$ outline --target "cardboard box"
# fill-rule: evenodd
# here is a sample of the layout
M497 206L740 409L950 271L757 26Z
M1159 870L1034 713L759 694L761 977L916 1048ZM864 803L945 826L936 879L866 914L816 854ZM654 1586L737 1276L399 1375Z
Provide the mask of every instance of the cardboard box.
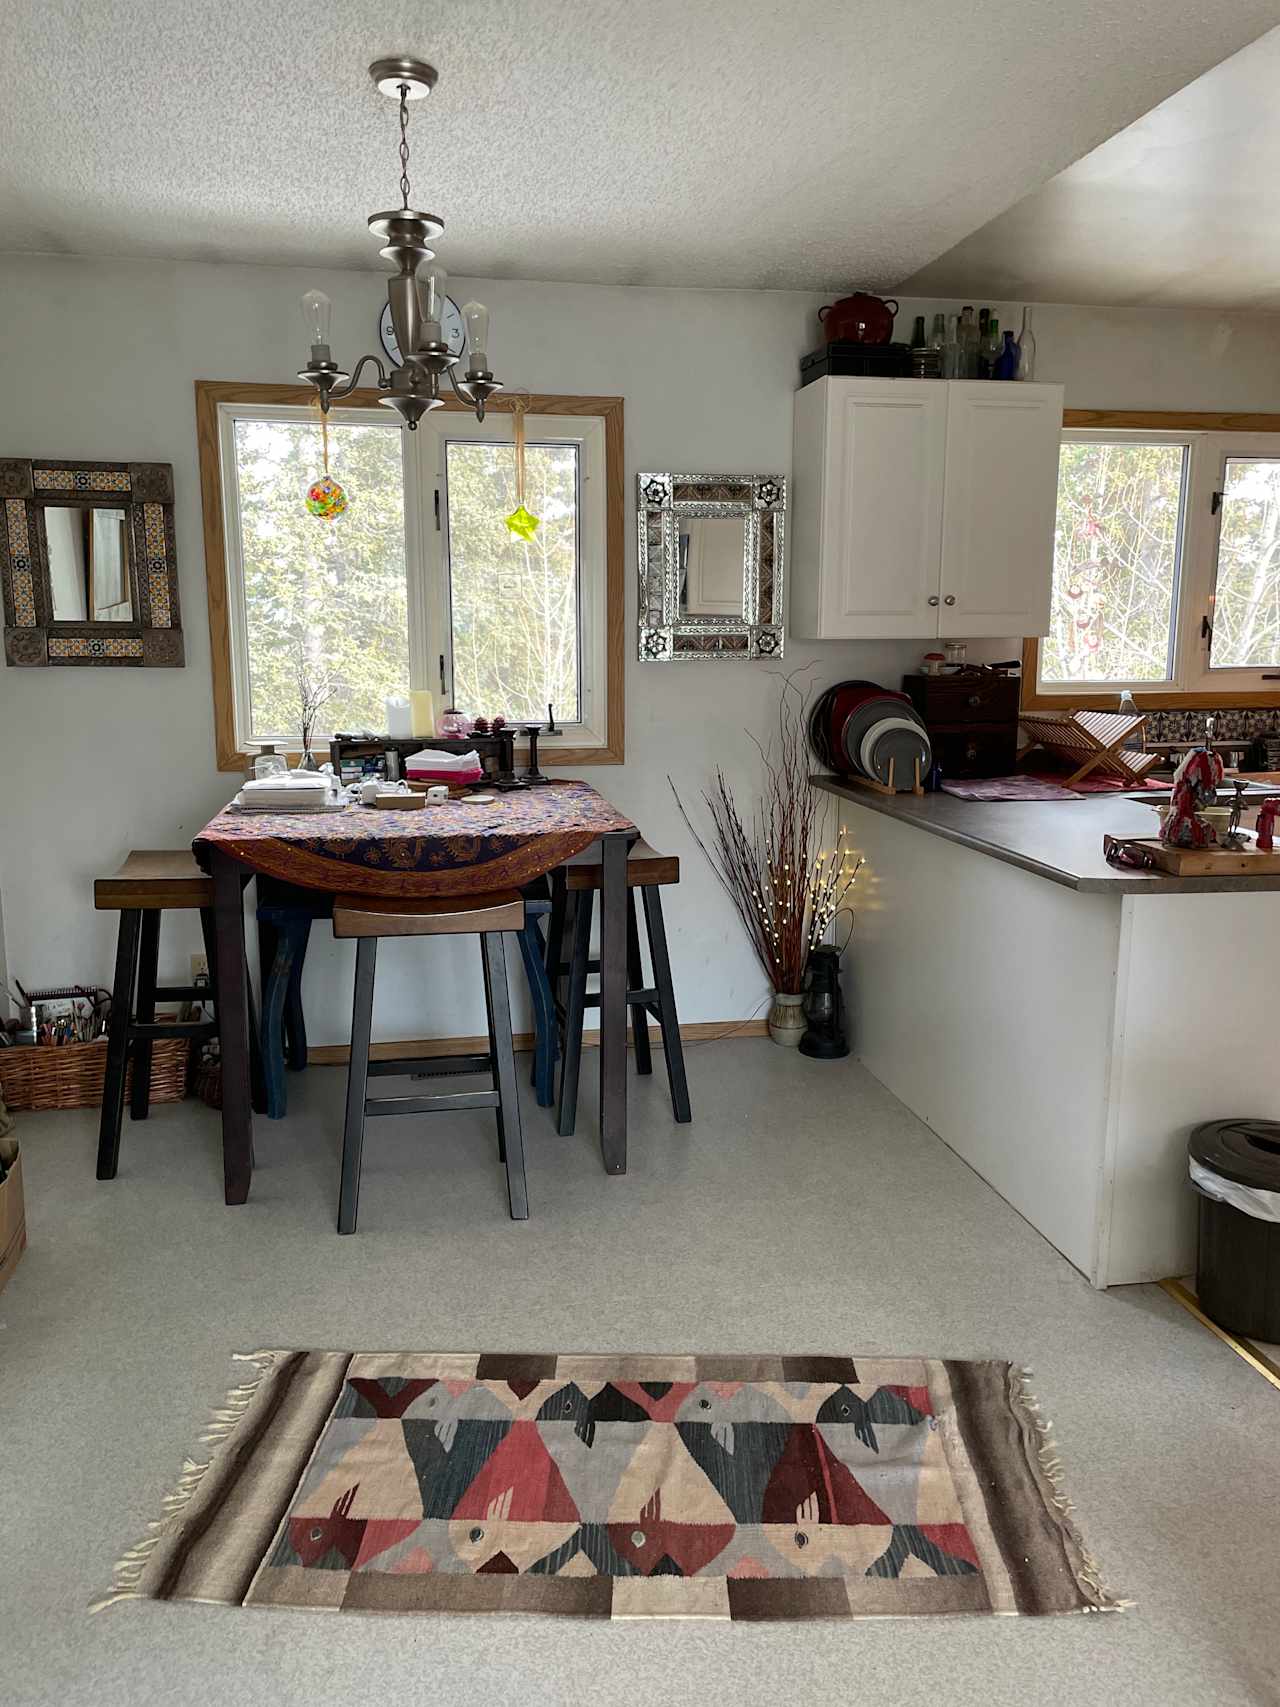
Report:
M18 1264L27 1243L21 1157L20 1153L0 1186L0 1290L4 1287Z

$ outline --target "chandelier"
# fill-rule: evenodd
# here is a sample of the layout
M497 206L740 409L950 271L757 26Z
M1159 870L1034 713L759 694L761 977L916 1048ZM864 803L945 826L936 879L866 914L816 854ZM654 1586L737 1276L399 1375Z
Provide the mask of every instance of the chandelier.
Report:
M487 365L488 310L478 302L469 302L461 309L467 332L468 363L465 379L455 373L457 360L441 334L447 278L428 244L444 232L442 219L410 208L408 102L426 97L437 83L437 71L427 63L403 56L375 60L368 70L380 93L399 100L401 207L369 216L369 229L384 242L379 254L398 268L386 286L400 362L388 371L377 356L363 355L350 376L333 360L328 342L331 300L318 290L307 291L301 302L311 341L309 362L298 374L316 389L323 412L353 393L367 365L377 368L380 403L397 411L411 431L425 412L444 406L439 384L446 373L455 395L483 421L487 397L502 388Z

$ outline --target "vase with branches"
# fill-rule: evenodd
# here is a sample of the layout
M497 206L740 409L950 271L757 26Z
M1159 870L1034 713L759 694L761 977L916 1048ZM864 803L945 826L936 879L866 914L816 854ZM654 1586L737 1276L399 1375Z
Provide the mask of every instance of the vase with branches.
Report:
M333 698L338 686L327 666L308 656L306 648L299 643L295 655L295 674L299 706L300 730L303 752L299 767L314 771L318 766L311 748L319 716Z
M800 1006L810 951L820 944L838 916L852 913L850 898L862 862L850 849L842 826L831 848L824 847L818 804L808 779L805 695L792 674L781 678L776 728L766 746L754 740L764 769L759 797L753 807L744 808L721 767L703 797L712 823L707 839L696 830L672 782L680 812L738 914L757 959L775 994L769 1028L776 1041L797 1044L804 1027Z

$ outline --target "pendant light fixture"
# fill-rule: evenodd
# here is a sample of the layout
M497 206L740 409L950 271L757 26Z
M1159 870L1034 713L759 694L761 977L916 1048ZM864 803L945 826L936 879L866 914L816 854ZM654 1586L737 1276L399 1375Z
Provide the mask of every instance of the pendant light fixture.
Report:
M380 254L398 269L386 285L401 362L388 370L377 356L362 355L351 375L341 370L331 355L329 343L330 301L321 291L308 290L301 303L310 339L310 359L298 375L316 388L322 412L353 393L367 364L378 372L379 402L396 410L411 431L425 412L443 406L439 383L446 374L455 393L483 421L487 397L502 388L487 365L488 309L476 302L467 303L462 310L468 333L468 363L465 378L459 378L440 323L445 272L435 265L430 242L444 232L440 218L410 208L408 103L428 96L438 80L437 70L428 64L405 56L375 60L368 72L381 93L399 101L401 207L369 216L369 228L383 243Z

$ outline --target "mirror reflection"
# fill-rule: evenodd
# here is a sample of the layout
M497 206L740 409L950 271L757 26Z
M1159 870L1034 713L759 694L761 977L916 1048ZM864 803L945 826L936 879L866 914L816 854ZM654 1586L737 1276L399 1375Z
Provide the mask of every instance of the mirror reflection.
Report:
M124 508L90 507L80 508L49 505L44 508L53 619L59 622L130 622L133 618L130 584L130 534L128 513Z
M680 605L683 614L743 619L744 614L744 569L745 523L742 517L683 517L679 518Z

